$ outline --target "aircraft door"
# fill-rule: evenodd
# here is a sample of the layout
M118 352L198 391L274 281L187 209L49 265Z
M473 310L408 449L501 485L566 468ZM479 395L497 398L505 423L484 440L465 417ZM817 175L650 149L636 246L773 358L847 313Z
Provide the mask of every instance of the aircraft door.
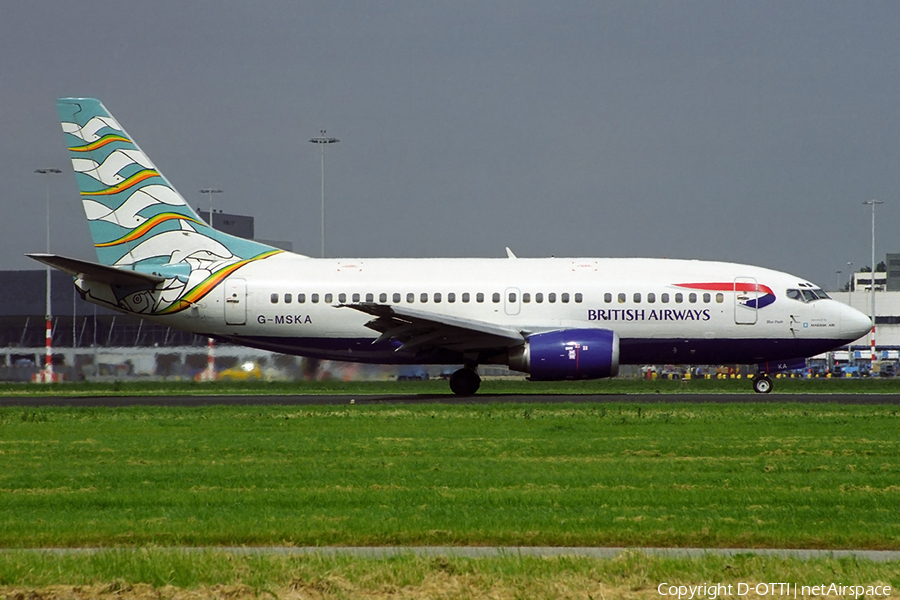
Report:
M749 325L756 324L758 317L758 310L757 303L759 296L758 286L755 278L749 277L737 277L734 281L734 316L736 324Z
M518 288L507 288L505 292L505 310L506 314L511 316L518 315L520 311L521 294Z
M246 280L242 279L227 278L224 285L225 301L225 323L228 325L246 325L246 307L247 301Z

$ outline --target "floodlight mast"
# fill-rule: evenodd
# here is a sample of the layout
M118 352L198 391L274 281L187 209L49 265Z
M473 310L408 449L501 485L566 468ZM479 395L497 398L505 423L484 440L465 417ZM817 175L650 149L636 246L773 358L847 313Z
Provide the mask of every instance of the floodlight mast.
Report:
M336 138L326 136L326 130L322 129L319 136L310 139L309 142L319 145L320 153L321 175L321 240L320 257L325 258L325 243L325 145L337 143L341 140Z
M46 266L46 301L45 316L46 322L45 345L45 365L39 380L46 383L52 382L53 378L52 347L52 321L51 298L51 271L49 266ZM45 177L46 185L46 253L50 255L50 179ZM46 175L61 174L62 170L54 168L41 168L34 171L37 174Z
M875 209L877 205L885 204L884 202L872 199L861 203L870 206L872 210L871 229L871 254L870 301L870 317L872 322L871 337L870 378L874 372L874 368L876 360L876 338L875 315L875 215Z
M223 190L219 189L205 188L198 191L208 195L210 209L209 214L209 224L210 228L215 229L213 222L213 208L212 195L214 194L223 193Z

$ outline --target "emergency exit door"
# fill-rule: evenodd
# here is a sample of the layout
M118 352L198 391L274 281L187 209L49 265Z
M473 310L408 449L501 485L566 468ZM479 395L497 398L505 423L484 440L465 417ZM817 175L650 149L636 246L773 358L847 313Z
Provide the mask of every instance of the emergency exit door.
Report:
M758 318L758 304L759 292L756 279L751 277L737 277L734 281L734 316L736 324L747 325L752 325L756 323Z
M247 302L246 291L246 281L243 279L236 279L230 278L225 281L224 287L225 299L225 323L228 325L246 325L246 306Z

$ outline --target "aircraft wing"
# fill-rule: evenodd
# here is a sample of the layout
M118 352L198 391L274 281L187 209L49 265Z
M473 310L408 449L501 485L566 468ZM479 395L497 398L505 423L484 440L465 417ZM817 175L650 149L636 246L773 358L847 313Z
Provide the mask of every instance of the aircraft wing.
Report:
M399 306L370 303L343 304L342 306L372 315L376 318L367 323L367 327L381 333L374 343L392 339L400 341L402 345L396 351L413 351L422 349L439 348L461 352L469 352L506 349L524 343L525 338L519 331L480 321L432 313Z
M33 253L26 256L76 277L81 276L91 280L106 284L125 287L134 286L155 286L164 281L165 277L100 264L53 254Z

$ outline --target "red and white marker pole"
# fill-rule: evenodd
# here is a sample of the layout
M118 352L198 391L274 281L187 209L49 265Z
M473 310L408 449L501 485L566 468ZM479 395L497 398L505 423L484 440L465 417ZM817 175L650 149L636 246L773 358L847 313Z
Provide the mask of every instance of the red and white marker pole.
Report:
M876 342L875 337L876 333L875 329L874 320L871 332L871 355L870 372L870 376L875 373L874 369L876 360Z
M53 370L52 347L52 320L49 316L46 321L45 348L45 366L42 381L46 383L51 383L53 380Z

